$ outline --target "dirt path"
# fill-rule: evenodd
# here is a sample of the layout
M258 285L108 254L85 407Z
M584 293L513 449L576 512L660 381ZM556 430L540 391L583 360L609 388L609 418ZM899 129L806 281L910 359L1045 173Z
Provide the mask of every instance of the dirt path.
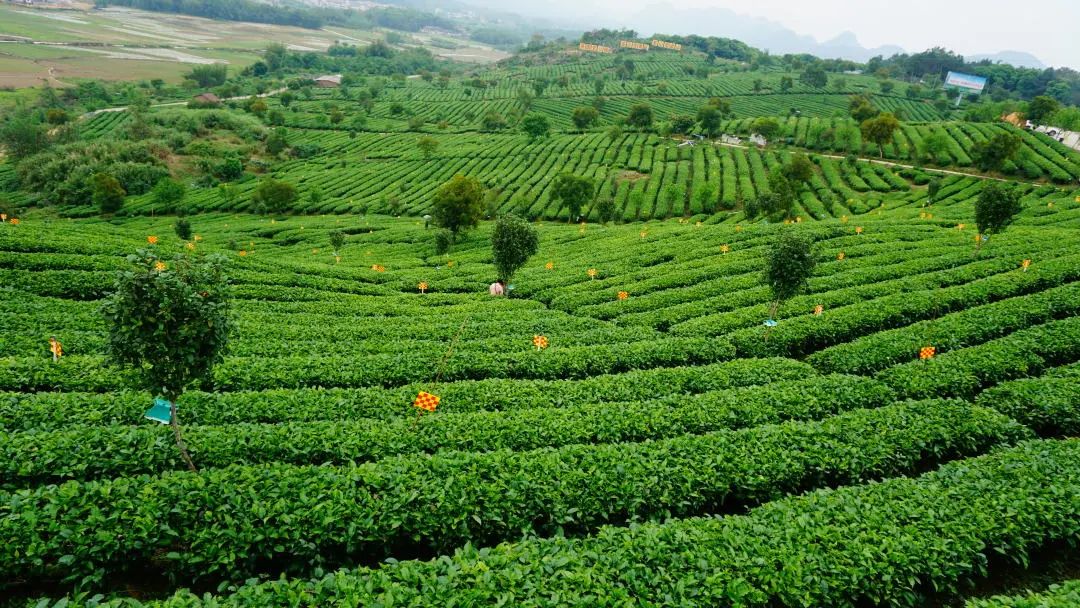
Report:
M266 98L286 91L289 87L283 87L260 94L224 98L220 101L233 101L250 99L255 98ZM102 113L115 112L122 112L128 110L129 106L124 106L120 107L106 108L84 113L79 119L87 119ZM172 102L153 104L149 107L155 108L186 105L189 101Z

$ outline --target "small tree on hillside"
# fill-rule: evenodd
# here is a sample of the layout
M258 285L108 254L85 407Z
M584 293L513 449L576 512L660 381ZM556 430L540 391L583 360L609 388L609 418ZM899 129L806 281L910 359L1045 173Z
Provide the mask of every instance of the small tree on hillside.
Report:
M756 133L769 140L779 133L780 129L780 125L775 119L764 117L756 119L752 122L750 128L751 132Z
M342 249L345 243L345 234L339 230L334 230L329 233L329 240L333 251L333 255L337 256Z
M580 130L584 130L593 126L599 118L599 113L596 108L589 106L582 106L574 109L572 116L572 120L576 128Z
M492 237L493 262L499 279L505 283L510 283L517 270L533 255L538 251L539 243L539 237L536 228L527 221L513 214L506 214L497 218Z
M255 189L251 197L253 212L282 214L289 211L292 204L298 197L297 190L292 184L270 178L264 178Z
M192 472L197 470L184 444L177 413L176 401L191 384L208 377L214 365L221 361L225 353L230 329L228 284L224 274L224 259L218 257L176 256L166 262L151 251L141 250L127 258L134 268L120 272L114 292L105 299L101 310L109 330L106 352L111 362L135 369L143 389L168 401L174 437L182 458Z
M702 130L710 137L714 137L719 133L722 120L722 114L719 108L710 104L700 108L697 114L696 119Z
M643 130L651 129L654 118L653 111L650 105L646 103L639 103L631 106L626 121L628 125Z
M801 185L808 184L812 179L815 173L814 164L805 153L795 153L787 163L783 165L782 174L794 185Z
M980 250L985 238L988 239L990 234L997 234L1003 232L1013 221L1022 208L1020 201L1021 193L1016 187L1006 186L996 183L989 183L984 187L975 203L975 221L981 237L976 242L976 255Z
M551 198L560 202L568 208L569 214L569 221L574 221L580 216L582 208L593 196L593 183L591 179L569 173L562 173L554 181L551 192Z
M155 204L160 206L163 211L168 212L174 211L179 203L183 200L186 195L187 189L183 182L167 177L158 181L152 191L152 197Z
M940 178L932 178L928 184L928 201L933 204L937 199L942 187L942 182Z
M439 143L435 138L428 136L423 136L418 139L416 143L417 148L419 149L425 158L430 158L437 150Z
M1007 160L1014 159L1023 144L1018 136L1010 133L998 133L989 140L978 142L972 147L971 157L979 168L984 171L1000 171Z
M192 235L192 228L190 222L186 218L180 217L174 223L174 231L181 240L187 241L191 239Z
M791 298L804 288L813 272L816 262L811 251L812 245L811 241L792 229L783 229L771 245L767 253L764 280L771 290L773 301L769 313L769 319L774 319L781 303Z
M522 121L521 126L523 131L529 136L530 140L535 141L547 137L550 131L550 123L544 115L534 113L526 116Z
M483 185L475 178L457 174L437 190L434 196L432 214L436 225L450 231L454 241L461 232L476 226L483 215L484 209L483 205L484 193Z
M99 208L101 214L113 214L120 210L123 205L126 192L115 177L106 173L97 173L91 179L91 199L93 204Z
M892 142L894 133L900 128L900 123L892 113L886 112L865 121L861 123L860 128L864 140L869 141L875 144L879 147L879 157L884 157L884 146L888 143Z

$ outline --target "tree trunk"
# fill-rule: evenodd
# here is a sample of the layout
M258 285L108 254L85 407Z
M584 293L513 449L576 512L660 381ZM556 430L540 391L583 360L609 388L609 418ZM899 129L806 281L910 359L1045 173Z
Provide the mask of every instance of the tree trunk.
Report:
M179 424L176 405L174 400L170 399L169 403L170 407L171 419L170 424L172 428L176 444L181 454L181 456L191 472L198 473L198 470L195 465L188 452L187 447L182 437L181 428Z

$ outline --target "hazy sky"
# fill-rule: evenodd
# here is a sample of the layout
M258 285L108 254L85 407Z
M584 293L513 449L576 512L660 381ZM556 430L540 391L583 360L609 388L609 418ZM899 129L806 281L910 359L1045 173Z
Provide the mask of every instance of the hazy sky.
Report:
M945 46L962 54L990 53L1002 50L1017 50L1030 52L1049 65L1067 65L1080 69L1080 0L851 0L665 0L674 6L690 8L723 7L748 15L763 17L776 21L800 34L807 34L823 41L845 31L854 32L863 46L874 47L886 44L896 44L910 51L920 51L935 45ZM546 0L530 6L542 8L550 16L588 13L592 17L632 12L662 0ZM518 0L507 5L522 5Z

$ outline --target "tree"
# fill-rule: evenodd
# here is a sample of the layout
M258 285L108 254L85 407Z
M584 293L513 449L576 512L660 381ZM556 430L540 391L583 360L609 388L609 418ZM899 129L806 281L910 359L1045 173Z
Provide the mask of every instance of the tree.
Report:
M828 78L824 68L819 65L814 65L805 69L800 76L800 83L808 87L821 88L825 88L828 82Z
M14 160L21 160L46 149L50 145L45 127L32 119L29 114L21 114L8 119L0 128L0 142L9 157Z
M184 78L195 82L199 87L204 88L219 86L225 83L227 76L227 66L224 64L195 65L190 72L184 75Z
M341 249L342 251L345 241L345 234L339 230L334 230L329 233L329 239L333 252L336 257Z
M981 237L977 242L976 253L980 250L984 239L988 239L990 234L998 234L1004 231L1006 227L1012 223L1022 207L1020 202L1021 191L1013 186L1007 186L994 182L985 185L975 203L975 221Z
M719 189L716 181L702 182L695 188L692 194L695 208L700 209L702 213L710 214L714 212Z
M282 106L287 108L295 99L295 95L290 91L283 91L279 97L279 101Z
M174 223L174 231L181 240L187 241L191 239L192 233L192 228L190 222L186 218L180 217Z
M288 134L286 128L280 127L273 130L266 138L265 145L267 153L276 156L286 149L288 146L287 138Z
M268 177L262 180L255 189L251 197L253 212L273 213L278 214L288 211L291 205L299 197L296 188L290 183L273 179Z
M265 101L260 98L253 98L248 105L248 111L260 117L261 117L268 111L268 107Z
M174 437L183 459L191 471L197 471L183 441L175 402L191 384L208 377L214 365L223 360L232 326L229 314L229 298L228 283L224 274L224 260L215 256L206 257L178 255L169 260L162 260L152 251L143 249L127 258L134 267L119 273L114 292L105 299L101 309L109 329L105 351L110 362L135 369L144 390L169 402Z
M714 137L719 132L722 119L722 114L719 108L710 104L700 108L696 118L702 129L710 137Z
M101 214L113 214L120 210L123 205L126 192L118 180L110 174L100 172L91 177L91 199L93 204L99 208Z
M580 130L584 130L589 128L595 124L599 117L599 113L596 108L589 106L582 106L574 109L572 116L572 120L576 128Z
M578 176L568 173L563 173L556 177L551 190L551 198L567 206L569 213L569 220L574 221L580 216L582 207L592 198L594 189L592 180L586 177Z
M758 93L763 89L763 83L762 79L754 79L752 87L753 92Z
M425 158L430 158L437 150L439 143L435 138L428 136L423 136L418 139L416 143L417 148L419 149Z
M886 95L891 94L895 87L895 83L889 80L884 80L879 83L879 87L882 93Z
M944 164L948 163L949 156L948 151L950 143L949 137L940 129L931 129L929 134L924 137L922 141L922 154L925 160L929 162L937 162L944 160Z
M462 231L476 226L483 215L483 206L484 190L482 184L475 178L457 174L453 178L441 186L434 195L432 215L436 225L449 230L454 241Z
M865 121L859 126L864 140L877 144L879 148L879 156L883 158L884 152L884 145L891 142L894 134L900 127L900 123L892 113L887 112Z
M813 163L805 153L796 153L791 157L790 161L783 166L782 171L783 176L791 182L798 185L807 184L812 179L815 173Z
M752 123L750 128L751 132L756 133L767 139L770 139L780 132L780 124L773 118L762 117L757 119Z
M550 130L550 123L546 116L536 113L532 113L524 117L521 124L522 129L529 137L532 142L547 137Z
M1060 103L1052 97L1041 95L1034 98L1028 105L1028 109L1026 113L1027 118L1035 123L1039 123L1053 114L1060 109Z
M605 192L601 194L596 203L596 209L599 221L604 224L608 223L615 218L617 209L614 200L609 193Z
M928 184L928 201L931 203L936 202L937 199L942 187L942 180L939 178L932 178Z
M784 76L780 78L779 87L782 92L786 92L793 88L794 82L792 78L788 76Z
M156 205L160 205L163 211L168 212L173 211L186 195L187 189L183 182L167 177L158 181L151 192L153 201Z
M857 122L861 123L876 116L879 112L873 105L869 98L864 95L856 95L851 97L849 104L849 110L850 114Z
M623 137L623 132L621 128L617 125L612 125L606 129L606 133L610 141L614 142L618 140Z
M506 127L506 119L500 114L493 111L489 111L483 116L481 123L482 128L486 131L495 131Z
M628 125L644 130L651 128L653 121L653 111L650 105L646 103L639 103L631 106L626 121Z
M1015 157L1019 151L1022 144L1021 139L1016 135L1009 133L998 133L988 140L975 143L972 148L971 157L978 168L984 171L996 171L1001 170L1005 162Z
M804 288L813 272L816 262L811 251L812 243L793 229L783 229L771 244L766 256L764 279L772 292L773 302L769 312L769 318L774 319L780 304L795 295Z
M492 236L493 262L497 273L498 279L505 283L509 283L518 269L533 255L538 251L539 243L539 236L536 228L527 221L511 213L499 216L496 221Z
M694 117L683 114L677 114L670 117L671 130L675 133L682 134L686 134L691 131L695 123Z

